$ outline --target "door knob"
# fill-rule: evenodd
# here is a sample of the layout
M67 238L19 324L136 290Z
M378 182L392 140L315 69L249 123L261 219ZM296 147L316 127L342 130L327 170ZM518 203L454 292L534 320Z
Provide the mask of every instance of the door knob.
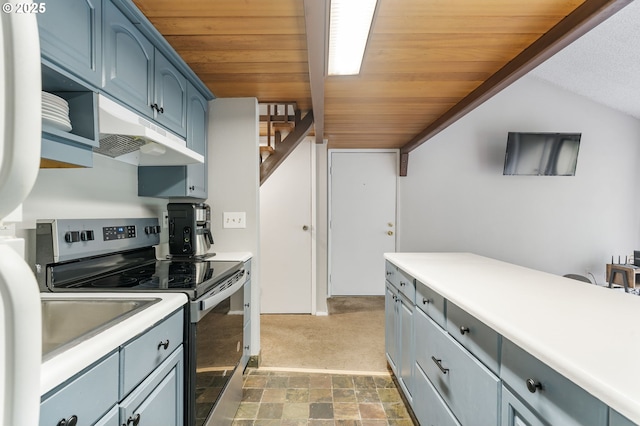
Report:
M310 228L306 225L303 225L302 230L304 231L306 231Z
M393 231L389 231L386 233L390 236L394 235L393 234Z

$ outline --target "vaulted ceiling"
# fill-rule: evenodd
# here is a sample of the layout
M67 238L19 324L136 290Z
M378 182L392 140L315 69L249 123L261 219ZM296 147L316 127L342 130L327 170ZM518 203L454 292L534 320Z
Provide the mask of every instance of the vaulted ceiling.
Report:
M624 0L378 0L378 7L360 75L347 77L324 76L324 42L325 32L328 0L193 0L182 2L174 0L133 0L140 9L217 97L255 97L261 102L296 102L301 110L315 109L316 130L322 132L330 148L401 148L408 152L470 108L549 56L629 2ZM569 34L568 41L557 43Z

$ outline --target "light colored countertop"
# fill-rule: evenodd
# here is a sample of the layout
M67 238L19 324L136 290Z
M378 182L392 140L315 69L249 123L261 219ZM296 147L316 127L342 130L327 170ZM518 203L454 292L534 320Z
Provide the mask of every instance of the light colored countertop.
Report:
M594 285L468 253L386 253L385 258L528 352L631 420L640 424L640 369L635 366L640 355L640 297Z
M43 395L114 350L124 343L153 326L155 324L187 303L187 295L180 293L118 293L114 292L106 293L41 293L41 299L85 299L104 298L139 299L160 298L160 302L154 304L136 314L55 356L43 362L41 368L40 395Z
M253 257L252 252L218 252L213 248L209 251L216 254L212 257L207 260L220 261L238 261L245 262Z

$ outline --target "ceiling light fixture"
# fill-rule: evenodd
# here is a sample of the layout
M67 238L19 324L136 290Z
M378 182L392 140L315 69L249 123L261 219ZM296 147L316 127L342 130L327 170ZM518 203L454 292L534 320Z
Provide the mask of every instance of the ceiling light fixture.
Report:
M330 13L329 46L328 75L355 75L359 74L376 6L378 0L331 0Z

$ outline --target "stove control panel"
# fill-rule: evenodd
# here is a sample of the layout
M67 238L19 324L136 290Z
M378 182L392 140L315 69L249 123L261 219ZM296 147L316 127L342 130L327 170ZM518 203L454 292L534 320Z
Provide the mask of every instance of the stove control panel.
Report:
M103 235L104 241L117 240L117 239L136 238L136 226L111 226L109 227L103 227Z
M36 227L36 257L44 259L46 264L71 260L133 249L150 247L160 243L161 228L157 218L114 218L112 219L60 219L38 220Z

